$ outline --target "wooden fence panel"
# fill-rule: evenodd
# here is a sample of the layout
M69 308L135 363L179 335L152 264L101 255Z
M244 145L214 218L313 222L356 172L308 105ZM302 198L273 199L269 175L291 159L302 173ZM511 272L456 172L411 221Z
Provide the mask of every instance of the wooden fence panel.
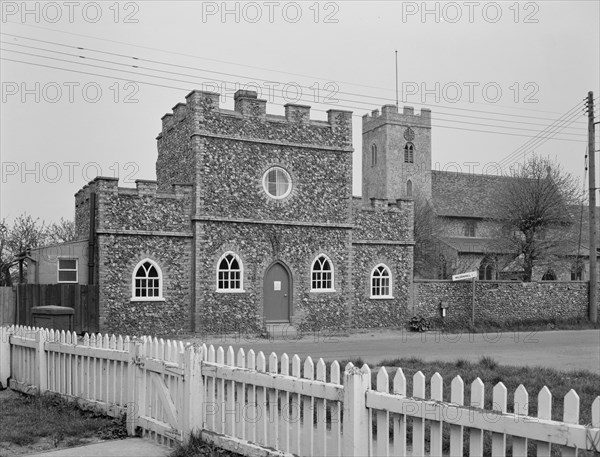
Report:
M99 329L99 287L95 285L67 284L20 284L16 286L15 311L16 315L13 323L20 325L34 325L31 311L32 307L53 305L70 307L74 308L74 331L80 334L87 333L97 333Z
M15 291L13 287L0 287L0 325L11 325L16 324L16 296Z

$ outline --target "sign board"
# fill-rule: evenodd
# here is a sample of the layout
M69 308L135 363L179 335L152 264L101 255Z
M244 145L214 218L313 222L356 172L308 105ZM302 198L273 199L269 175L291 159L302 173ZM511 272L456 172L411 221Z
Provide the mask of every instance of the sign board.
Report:
M462 273L464 274L453 275L452 278L453 281L458 281L463 280L476 278L478 276L478 272L476 271L471 271L473 272Z

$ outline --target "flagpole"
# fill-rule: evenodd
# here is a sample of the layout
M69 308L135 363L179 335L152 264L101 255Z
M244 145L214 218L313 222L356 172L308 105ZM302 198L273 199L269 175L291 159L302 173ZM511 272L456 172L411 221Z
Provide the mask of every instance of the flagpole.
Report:
M399 107L398 88L398 52L396 49L395 53L395 57L396 77L396 88L395 86L396 92L396 106Z

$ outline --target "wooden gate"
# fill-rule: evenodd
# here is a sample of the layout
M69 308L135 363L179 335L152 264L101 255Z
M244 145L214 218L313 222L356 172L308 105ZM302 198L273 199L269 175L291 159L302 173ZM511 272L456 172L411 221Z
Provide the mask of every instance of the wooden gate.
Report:
M183 366L184 348L182 342L166 341L143 337L141 345L137 349L139 353L135 358L136 372L136 390L137 426L141 427L144 436L152 439L161 444L171 446L177 442L181 442L183 438L181 413L184 409L183 392L184 371Z

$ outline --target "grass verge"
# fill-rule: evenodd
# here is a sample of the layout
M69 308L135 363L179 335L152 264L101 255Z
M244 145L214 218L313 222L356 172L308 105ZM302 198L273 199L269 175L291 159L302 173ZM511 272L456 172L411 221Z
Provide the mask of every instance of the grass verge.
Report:
M114 419L92 411L84 411L80 409L73 403L67 401L56 395L50 394L38 396L31 396L12 391L6 390L0 392L0 448L12 454L22 454L75 446L104 439L113 439L126 437L125 419Z
M212 444L204 442L198 435L192 434L188 443L184 445L179 445L170 455L170 457L242 457L242 455L219 448Z
M600 375L585 370L569 371L559 371L554 369L539 367L521 367L498 364L492 357L480 357L479 362L471 362L461 358L453 362L426 362L416 357L385 360L380 365L385 366L390 377L390 388L398 366L402 369L407 381L407 394L411 395L413 384L413 377L419 370L425 375L427 386L431 378L437 371L444 379L444 401L450 401L450 382L457 376L461 377L465 385L465 399L470 399L471 384L478 377L483 381L485 388L485 409L492 409L492 389L500 381L506 386L508 395L508 411L513 413L514 401L514 392L521 383L529 393L529 416L537 415L537 397L540 390L545 386L552 392L552 420L562 420L564 396L572 389L576 391L580 398L580 424L591 424L591 405L600 392ZM372 387L376 386L377 369L372 370Z

